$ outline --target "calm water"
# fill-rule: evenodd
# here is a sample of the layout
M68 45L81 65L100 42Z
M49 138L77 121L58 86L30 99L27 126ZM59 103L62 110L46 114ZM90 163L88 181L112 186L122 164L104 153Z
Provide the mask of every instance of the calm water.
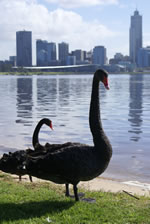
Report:
M45 117L50 118L53 122L54 131L50 131L46 125L42 127L40 135L40 141L43 145L45 142L58 143L62 143L68 141L80 142L92 145L93 144L88 122L90 98L91 94L92 75L71 75L39 76L35 75L31 76L0 76L0 150L0 154L10 151L32 147L32 137L33 131L37 123L40 119ZM109 80L110 90L108 91L101 87L101 115L104 129L111 142L113 149L113 157L107 170L103 176L125 180L134 180L150 182L150 127L150 75L110 75Z

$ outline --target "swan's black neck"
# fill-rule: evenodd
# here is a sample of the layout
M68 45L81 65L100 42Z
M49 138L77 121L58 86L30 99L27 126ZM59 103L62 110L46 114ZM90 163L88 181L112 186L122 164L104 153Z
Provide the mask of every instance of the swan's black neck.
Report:
M90 108L89 121L90 127L93 137L94 145L97 146L101 143L105 135L102 126L100 112L99 95L100 94L99 91L100 87L99 89L100 82L96 76L97 75L94 75L92 88L91 101Z
M42 119L37 125L34 131L32 140L32 144L35 149L35 147L38 143L39 145L39 141L38 137L41 126L44 124L44 119Z

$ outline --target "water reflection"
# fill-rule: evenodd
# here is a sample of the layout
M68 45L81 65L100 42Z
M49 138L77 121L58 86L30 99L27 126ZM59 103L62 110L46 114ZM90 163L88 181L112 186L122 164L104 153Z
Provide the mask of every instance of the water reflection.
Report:
M56 109L57 95L57 80L55 78L51 78L49 79L45 78L45 79L40 78L38 79L37 80L37 90L36 88L37 94L37 107L36 109L38 113L38 116L39 118L42 111L44 112L43 116L55 116ZM54 115L50 114L49 110L53 111Z
M26 125L31 122L28 122L28 117L31 120L30 118L32 118L32 109L33 105L32 96L32 78L17 78L17 116L16 123L24 123L22 124Z
M36 115L33 120L36 124L42 117L47 117L52 120L55 131L50 133L50 139L49 141L53 142L76 141L81 141L89 143L89 135L84 134L89 132L88 121L89 100L91 88L91 84L92 76L90 80L88 75L84 77L78 76L62 76L57 75L53 76L37 77L35 85L34 92L36 91L37 93L34 98L34 105L37 105L34 108L34 117ZM49 129L46 133L45 129L42 129L40 133L41 135L41 141L48 141L48 139Z
M60 107L64 107L69 105L70 97L70 79L67 79L61 78L59 79L58 80L58 91L59 95L58 100Z
M131 128L130 130L129 128L129 132L132 133L131 140L134 141L139 141L140 137L140 135L142 132L142 116L143 108L142 110L143 98L143 75L139 75L141 74L137 75L130 75L129 90L130 94L129 109L129 117L128 121L130 122Z

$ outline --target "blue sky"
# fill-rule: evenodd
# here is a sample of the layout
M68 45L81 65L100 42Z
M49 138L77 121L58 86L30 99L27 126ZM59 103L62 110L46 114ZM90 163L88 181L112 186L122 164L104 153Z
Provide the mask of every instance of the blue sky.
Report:
M94 46L101 45L105 46L107 50L107 54L108 58L113 57L116 52L120 52L128 56L129 48L129 35L130 17L134 12L136 8L143 17L143 47L150 45L150 31L149 27L150 15L149 11L150 1L148 0L0 0L0 13L1 17L0 24L0 28L1 32L0 37L0 60L4 60L9 58L9 56L16 54L16 31L23 30L32 30L33 54L33 62L35 65L35 47L36 39L41 39L55 42L57 44L63 41L68 42L70 51L77 49L88 50L86 51L92 50Z

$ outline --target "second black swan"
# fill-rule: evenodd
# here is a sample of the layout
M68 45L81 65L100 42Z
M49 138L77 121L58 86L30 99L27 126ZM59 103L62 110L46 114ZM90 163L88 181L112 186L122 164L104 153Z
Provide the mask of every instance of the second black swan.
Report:
M80 143L76 142L68 142L61 144L60 142L59 144L53 143L55 144L46 143L45 145L41 145L39 142L39 133L41 128L44 124L51 128L53 130L52 122L51 120L47 118L44 118L40 120L35 128L34 133L33 131L32 144L34 148L36 152L37 151L38 152L33 154L36 155L40 154L39 155L43 153L44 154L48 152L53 152L60 149L60 148L69 147L67 146L81 145Z
M57 183L62 184L72 184L74 190L75 200L78 201L79 199L77 185L80 181L88 181L98 176L104 172L108 165L110 161L112 154L112 148L110 143L104 131L102 126L100 114L99 95L99 86L100 80L108 90L108 75L106 71L100 69L95 72L93 79L91 99L89 115L89 122L91 133L92 133L94 146L82 145L69 146L61 148L53 152L49 152L45 155L34 157L28 157L25 164L25 172L30 175Z
M51 120L47 118L44 118L40 120L36 126L34 131L33 134L32 140L32 144L35 150L36 151L33 151L30 155L35 157L36 156L46 155L47 153L51 152L51 153L61 149L62 148L78 145L82 145L80 143L74 142L68 142L61 144L54 144L46 143L45 145L41 145L39 141L39 133L41 128L44 124L51 128L53 130L52 122ZM70 196L69 189L69 184L66 184L66 190L65 194L66 196Z

